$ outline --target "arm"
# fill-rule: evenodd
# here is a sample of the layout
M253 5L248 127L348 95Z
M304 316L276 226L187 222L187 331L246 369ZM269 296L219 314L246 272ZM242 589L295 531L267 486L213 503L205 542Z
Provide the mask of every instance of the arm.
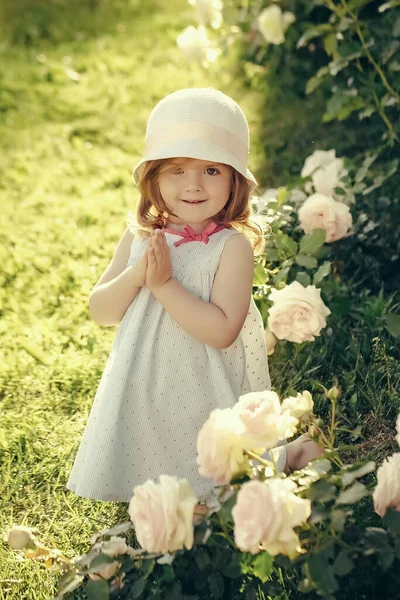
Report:
M212 347L220 349L229 347L237 338L247 315L251 299L254 268L254 257L251 243L242 235L233 235L226 241L218 269L215 276L210 301L206 302L193 295L172 277L160 286L154 286L151 290L156 298L176 322L187 332L201 342Z
M114 255L109 265L93 288L89 298L89 307L92 318L99 324L105 326L112 326L120 322L128 307L135 298L141 287L140 283L141 270L143 266L144 259L148 259L146 255L135 265L125 268L129 258L131 244L133 239L133 234L127 229L122 236L115 251Z

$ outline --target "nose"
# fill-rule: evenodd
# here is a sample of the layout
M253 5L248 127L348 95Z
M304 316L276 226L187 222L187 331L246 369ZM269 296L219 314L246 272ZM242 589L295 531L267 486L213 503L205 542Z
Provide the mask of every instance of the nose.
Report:
M185 180L185 187L186 191L198 191L203 188L202 179L202 174L195 170L188 170L185 175L186 175Z

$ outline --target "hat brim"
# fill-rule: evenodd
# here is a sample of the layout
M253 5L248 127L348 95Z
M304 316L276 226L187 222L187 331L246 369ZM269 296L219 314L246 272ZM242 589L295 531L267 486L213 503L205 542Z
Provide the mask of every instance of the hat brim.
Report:
M135 183L139 186L142 179L145 164L152 160L185 157L222 163L230 165L245 177L248 182L251 191L255 190L258 184L254 176L248 169L244 169L242 163L229 151L213 144L193 139L177 141L167 144L158 148L144 157L135 167L132 174Z

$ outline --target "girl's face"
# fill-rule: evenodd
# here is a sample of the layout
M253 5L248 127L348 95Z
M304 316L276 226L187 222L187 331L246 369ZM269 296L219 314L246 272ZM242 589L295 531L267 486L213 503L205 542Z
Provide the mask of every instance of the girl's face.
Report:
M177 216L169 216L168 223L181 224L188 224L199 229L205 228L225 206L229 198L231 190L231 168L225 164L189 158L173 158L163 165L158 176L159 189L167 208Z

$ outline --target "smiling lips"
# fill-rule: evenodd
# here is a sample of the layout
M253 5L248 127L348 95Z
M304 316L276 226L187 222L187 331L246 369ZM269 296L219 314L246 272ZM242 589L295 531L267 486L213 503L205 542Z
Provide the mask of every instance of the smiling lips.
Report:
M205 202L207 200L182 200L183 202L193 204L197 204Z

